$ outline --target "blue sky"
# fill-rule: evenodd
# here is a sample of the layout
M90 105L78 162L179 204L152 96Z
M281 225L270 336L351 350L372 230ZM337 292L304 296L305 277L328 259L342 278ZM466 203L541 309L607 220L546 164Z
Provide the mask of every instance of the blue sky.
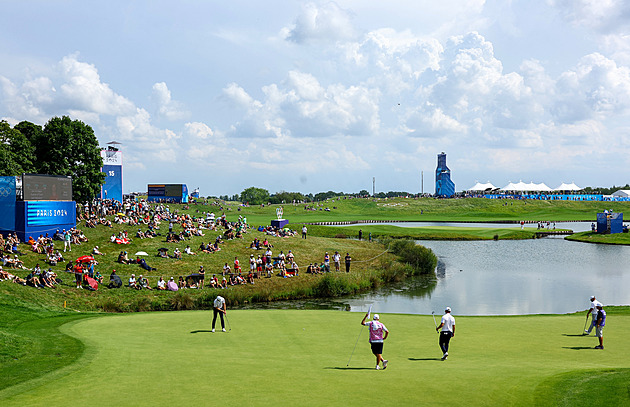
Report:
M184 183L206 195L233 195L252 185L276 192L372 191L372 178L376 177L376 191L420 191L423 170L425 192L433 192L437 153L444 151L458 191L487 180L501 187L511 182L544 182L552 188L565 181L588 187L627 184L630 144L630 3L616 0L410 1L234 1L227 3L195 1L41 1L3 2L3 23L0 27L0 118L13 125L24 119L42 125L53 116L68 115L92 126L101 144L114 140L124 143L124 192L145 191L148 183Z

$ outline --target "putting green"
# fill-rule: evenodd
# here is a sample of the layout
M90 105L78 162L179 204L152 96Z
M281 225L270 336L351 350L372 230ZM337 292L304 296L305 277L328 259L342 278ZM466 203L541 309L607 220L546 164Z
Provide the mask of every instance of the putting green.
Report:
M384 357L390 361L387 371L376 371L367 340L367 329L360 326L361 314L335 311L241 310L228 312L231 332L210 333L211 312L201 311L135 314L106 316L65 324L62 331L82 340L86 346L85 354L77 363L37 379L0 391L0 405L5 406L31 406L104 405L110 406L201 405L314 405L365 405L369 403L392 405L434 405L438 403L473 406L494 405L568 405L581 397L592 400L592 394L575 395L569 384L592 390L598 384L602 392L618 398L606 399L614 405L629 401L627 387L630 349L627 345L630 328L630 315L610 315L605 332L605 351L595 350L596 338L580 336L584 321L584 315L490 317L457 317L456 337L452 340L449 359L442 363L432 316L381 314L381 320L391 331L384 348ZM361 335L350 366L345 368L360 331Z

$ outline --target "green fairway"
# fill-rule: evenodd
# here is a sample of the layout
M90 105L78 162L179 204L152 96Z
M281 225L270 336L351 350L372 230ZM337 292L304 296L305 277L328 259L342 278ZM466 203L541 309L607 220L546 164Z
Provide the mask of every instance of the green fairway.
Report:
M630 364L630 349L626 346L630 328L630 315L626 312L610 312L605 331L605 350L594 350L596 338L580 336L584 323L584 314L551 316L471 317L456 316L458 333L451 342L450 358L442 363L432 317L412 315L381 315L381 320L391 332L384 349L384 357L390 361L387 371L376 371L367 340L367 330L359 325L363 314L332 311L229 311L230 333L210 333L211 312L201 311L113 315L72 322L62 326L62 331L81 340L86 350L77 362L54 372L0 391L0 405L8 406L114 405L118 406L193 405L364 405L375 402L388 405L434 405L441 402L453 405L627 405L630 401L627 390ZM349 367L347 362L360 332L359 342ZM3 374L1 380L11 380Z

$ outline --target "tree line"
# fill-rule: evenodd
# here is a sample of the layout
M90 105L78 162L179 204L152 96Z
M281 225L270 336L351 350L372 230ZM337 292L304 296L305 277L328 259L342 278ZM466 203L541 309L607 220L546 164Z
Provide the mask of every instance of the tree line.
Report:
M92 199L100 194L100 190L105 178L105 174L101 172L102 162L98 141L92 128L88 125L78 120L72 120L67 116L51 118L43 127L27 121L23 121L12 127L4 120L0 121L0 176L16 176L27 173L68 176L72 176L73 200L81 202Z

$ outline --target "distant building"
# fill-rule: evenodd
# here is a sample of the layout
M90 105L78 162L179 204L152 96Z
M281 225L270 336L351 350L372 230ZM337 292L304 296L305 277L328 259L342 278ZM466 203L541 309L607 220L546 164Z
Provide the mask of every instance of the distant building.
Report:
M436 174L435 195L442 197L452 197L455 193L455 183L451 180L450 171L446 164L446 153L443 152L437 155L437 162Z

